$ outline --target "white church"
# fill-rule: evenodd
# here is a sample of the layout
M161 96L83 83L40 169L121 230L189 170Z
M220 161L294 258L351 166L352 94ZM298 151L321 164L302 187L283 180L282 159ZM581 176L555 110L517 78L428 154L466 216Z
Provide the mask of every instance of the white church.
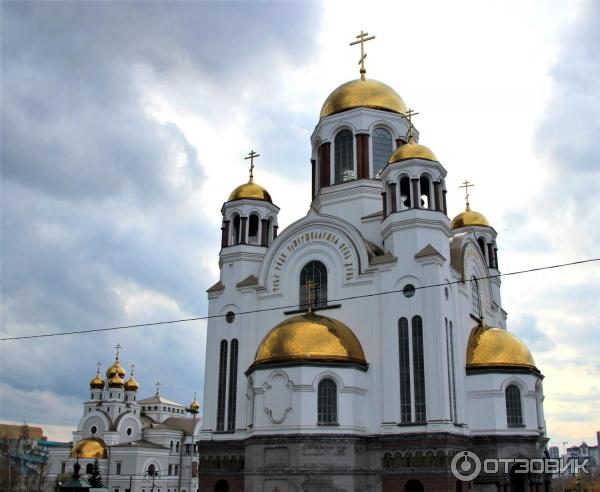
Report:
M410 119L414 113L391 87L365 76L364 55L360 78L339 85L326 99L311 137L312 195L307 214L279 232L277 198L254 181L252 164L249 181L233 190L222 208L222 242L219 256L220 280L208 290L209 314L202 426L199 436L199 490L221 492L408 491L549 491L545 476L501 472L480 475L469 483L456 479L450 471L453 455L469 449L481 458L539 458L545 456L546 436L543 408L542 376L525 344L507 330L507 313L502 308L496 231L482 214L471 210L467 199L466 209L451 220L446 209L446 169L431 150L420 143L420 135Z

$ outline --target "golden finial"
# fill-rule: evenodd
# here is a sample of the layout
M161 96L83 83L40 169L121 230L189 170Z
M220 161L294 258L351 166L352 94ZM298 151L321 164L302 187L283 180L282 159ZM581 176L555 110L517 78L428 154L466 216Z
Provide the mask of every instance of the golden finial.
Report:
M350 46L352 46L360 43L361 51L361 57L358 63L361 67L360 69L361 79L365 79L366 70L364 65L364 61L367 55L364 51L364 43L370 40L375 39L375 36L367 37L368 33L364 32L361 30L360 34L355 37L359 40L357 41L350 42Z
M155 383L156 389L156 396L159 396L159 389L161 385L160 381L158 381Z
M470 212L470 206L469 199L470 195L468 191L468 187L472 187L475 185L467 181L466 179L461 186L458 187L461 188L465 188L465 194L466 210Z
M307 306L308 304L307 310L307 314L311 314L312 312L312 291L316 284L313 280L309 280L306 284L307 294Z
M406 135L407 137L407 141L409 142L413 142L414 140L413 129L414 131L414 125L412 122L412 117L419 114L419 113L410 108L409 108L404 116L406 120L407 119L409 127Z
M256 151L252 150L251 150L247 157L244 158L245 160L250 159L251 162L250 167L249 174L250 172L250 177L249 181L253 183L253 170L254 168L253 159L258 157L261 155L254 152Z

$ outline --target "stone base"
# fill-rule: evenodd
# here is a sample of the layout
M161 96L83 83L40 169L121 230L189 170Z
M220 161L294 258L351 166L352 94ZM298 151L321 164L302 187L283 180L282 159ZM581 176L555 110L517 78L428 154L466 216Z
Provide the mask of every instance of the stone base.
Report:
M254 436L243 440L227 441L200 441L199 489L204 491L251 492L417 492L421 491L454 492L463 490L505 492L511 491L540 492L545 491L544 477L515 477L503 472L493 475L481 475L470 483L458 481L451 473L451 461L456 453L467 450L474 451L482 460L488 458L543 457L546 439L539 437L515 437L493 436L472 438L445 433L433 434L392 434L362 437L351 435L294 435Z

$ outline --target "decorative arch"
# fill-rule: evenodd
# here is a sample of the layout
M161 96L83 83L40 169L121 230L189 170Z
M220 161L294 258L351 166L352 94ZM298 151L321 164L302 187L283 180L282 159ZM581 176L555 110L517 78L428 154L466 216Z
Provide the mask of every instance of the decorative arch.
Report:
M92 410L92 412L87 413L80 423L77 431L81 432L87 427L86 423L92 420L92 425L96 425L95 420L99 419L102 423L102 427L99 431L109 431L112 427L112 419L108 415L103 412L96 410Z
M345 385L343 380L340 375L333 371L329 370L325 370L316 374L312 380L311 384L315 391L319 383L322 379L329 378L334 380L340 392L344 390Z
M271 371L263 384L264 398L264 410L272 424L280 424L284 422L287 415L292 409L292 391L293 383L285 371L278 369Z

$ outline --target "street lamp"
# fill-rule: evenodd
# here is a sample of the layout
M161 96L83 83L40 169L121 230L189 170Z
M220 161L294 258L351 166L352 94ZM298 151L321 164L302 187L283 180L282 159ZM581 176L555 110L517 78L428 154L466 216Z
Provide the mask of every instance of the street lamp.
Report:
M193 418L192 435L191 455L190 464L190 472L189 476L190 484L190 489L193 489L192 484L192 477L194 457L195 439L195 421L196 417L199 412L200 406L197 400L197 395L198 394L194 393L194 398L192 402L186 410L186 412L191 413ZM200 473L197 467L197 475Z

